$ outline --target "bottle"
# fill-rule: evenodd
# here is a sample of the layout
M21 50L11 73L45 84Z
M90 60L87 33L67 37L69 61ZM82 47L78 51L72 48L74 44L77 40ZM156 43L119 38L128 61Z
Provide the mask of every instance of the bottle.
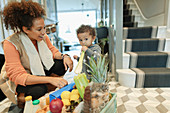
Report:
M31 113L32 111L32 96L29 96L25 97L25 103L24 112L22 113Z
M46 101L46 105L49 105L50 101L49 99L49 95L47 94L45 95Z
M41 109L45 108L43 107L46 106L46 100L45 96L40 97L38 100L40 100L40 105Z
M40 100L35 100L32 102L33 106L32 113L37 113L35 112L39 109L41 109L40 104ZM30 113L31 113L31 112L30 111Z

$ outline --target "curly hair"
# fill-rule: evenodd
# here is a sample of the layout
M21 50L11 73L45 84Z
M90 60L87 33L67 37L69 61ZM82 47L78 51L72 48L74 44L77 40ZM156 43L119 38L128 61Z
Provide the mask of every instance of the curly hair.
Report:
M12 2L8 3L8 5L4 7L3 13L1 14L3 14L3 18L5 25L6 29L12 29L15 33L15 31L20 32L18 31L23 31L22 28L24 26L28 28L29 30L33 24L33 20L36 18L42 17L46 15L45 12L45 11L41 6L41 5L35 2L29 1L22 1L20 2Z
M96 29L92 27L89 25L81 25L77 30L77 36L80 32L81 33L89 32L90 34L91 36L92 34L92 37L96 36Z

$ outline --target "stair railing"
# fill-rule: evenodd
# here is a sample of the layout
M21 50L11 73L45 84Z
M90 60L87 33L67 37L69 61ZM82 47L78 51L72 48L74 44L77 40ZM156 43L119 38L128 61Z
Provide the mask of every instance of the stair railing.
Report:
M137 8L141 15L144 20L148 20L152 18L158 16L163 15L165 14L158 14L153 16L149 18L146 18L142 12L137 2L135 1L137 0L133 0Z

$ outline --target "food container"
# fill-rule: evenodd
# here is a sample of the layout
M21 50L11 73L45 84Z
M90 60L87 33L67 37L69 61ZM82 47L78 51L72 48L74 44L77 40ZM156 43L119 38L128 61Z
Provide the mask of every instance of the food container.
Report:
M52 100L56 98L60 98L61 100L61 97L60 96L63 91L72 91L73 89L73 85L74 87L75 83L71 83L66 86L54 92L49 95L50 101L51 103Z
M109 102L105 107L106 108L102 109L103 110L99 113L117 113L117 102L116 97L117 97L116 93L112 93L110 92L112 96L112 98Z

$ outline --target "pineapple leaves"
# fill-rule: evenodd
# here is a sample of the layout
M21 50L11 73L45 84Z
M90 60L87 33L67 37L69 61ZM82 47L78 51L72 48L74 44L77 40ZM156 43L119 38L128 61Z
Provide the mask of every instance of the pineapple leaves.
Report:
M101 55L98 55L100 56L96 59L98 60L96 62L95 59L93 57L89 58L89 66L88 64L84 62L85 66L86 64L89 69L88 72L90 72L91 76L91 80L94 82L104 83L109 82L108 79L108 65L109 63L107 59L108 54L103 55L105 56Z

